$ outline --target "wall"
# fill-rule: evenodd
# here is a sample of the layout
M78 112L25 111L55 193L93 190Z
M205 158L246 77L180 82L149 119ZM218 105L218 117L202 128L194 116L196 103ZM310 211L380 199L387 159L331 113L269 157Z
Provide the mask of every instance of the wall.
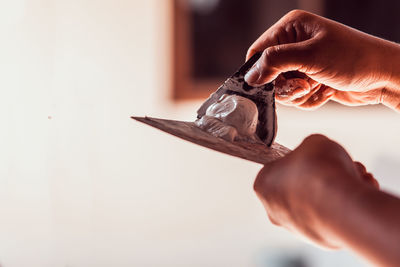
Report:
M252 182L259 169L259 165L220 154L179 140L131 120L130 115L146 115L192 120L199 102L173 103L169 102L170 40L169 1L80 0L60 1L42 0L15 0L0 2L0 91L0 118L2 122L0 136L0 263L2 267L21 266L272 266L271 259L277 255L307 255L311 263L327 266L342 263L362 264L347 254L322 252L301 242L285 231L271 225L252 191ZM278 141L292 148L313 131L324 133L341 142L353 156L366 164L387 188L399 192L399 182L395 180L399 154L395 140L400 132L398 115L385 109L377 108L355 109L330 106L313 113L280 107Z

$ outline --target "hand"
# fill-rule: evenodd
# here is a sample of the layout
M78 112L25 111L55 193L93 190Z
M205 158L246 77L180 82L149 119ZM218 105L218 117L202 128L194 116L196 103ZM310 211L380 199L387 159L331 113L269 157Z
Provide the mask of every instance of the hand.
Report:
M264 51L262 56L248 73L245 78L248 83L254 85L262 84L276 80L276 99L281 103L307 109L319 107L331 99L347 105L361 105L382 103L392 108L400 110L400 45L381 39L372 36L325 18L299 10L295 10L287 14L258 38L248 50L247 58L260 51Z
M340 210L344 212L349 200L366 188L374 190L379 187L376 181L371 174L367 173L365 167L360 162L354 162L341 146L325 137L320 135L314 135L305 139L300 146L287 156L264 167L258 175L254 184L255 191L262 202L272 223L282 226L309 239L322 246L329 248L338 248L342 246L341 241L330 230L327 221L333 222L343 220L342 216L334 211L332 205L338 206Z

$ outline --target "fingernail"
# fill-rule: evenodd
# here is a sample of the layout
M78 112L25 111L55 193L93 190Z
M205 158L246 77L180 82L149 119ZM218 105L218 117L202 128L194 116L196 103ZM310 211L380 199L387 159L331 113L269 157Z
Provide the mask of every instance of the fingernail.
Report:
M335 92L335 91L331 89L328 89L324 91L323 94L325 97L329 97L333 95Z
M309 92L310 91L305 88L298 87L300 88L296 88L293 92L293 96L292 97L293 99L300 98L308 94Z
M255 82L257 82L260 76L260 73L256 65L254 65L246 74L244 77L245 81L249 84L258 84Z

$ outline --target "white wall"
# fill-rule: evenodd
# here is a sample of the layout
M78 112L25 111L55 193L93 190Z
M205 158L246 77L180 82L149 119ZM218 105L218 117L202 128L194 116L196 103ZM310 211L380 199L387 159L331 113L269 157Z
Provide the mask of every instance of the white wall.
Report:
M18 266L265 266L270 254L304 252L317 262L354 262L348 254L331 254L306 246L288 233L269 224L262 208L252 191L252 182L260 166L187 143L130 120L131 115L149 115L179 119L193 119L198 103L171 104L168 99L170 47L169 2L158 0L136 1L112 0L15 0L0 2L0 217L0 265L4 267ZM280 107L278 141L292 148L311 132L322 132L343 143L355 158L365 162L382 180L387 187L397 185L395 171L399 164L399 146L396 142L400 132L399 115L384 109L341 109L335 105L313 113L297 111Z

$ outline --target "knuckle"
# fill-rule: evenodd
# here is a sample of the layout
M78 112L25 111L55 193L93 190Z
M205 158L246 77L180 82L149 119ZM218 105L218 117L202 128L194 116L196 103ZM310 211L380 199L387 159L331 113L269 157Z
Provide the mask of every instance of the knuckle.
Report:
M254 183L253 186L253 188L254 192L258 193L260 190L260 184L258 180L258 178L257 178Z
M267 71L268 65L268 59L267 50L269 49L265 49L260 59L257 61L256 66L261 74L262 74Z
M298 9L294 9L294 10L289 11L286 16L290 17L291 18L301 18L305 16L310 13L303 10Z
M321 134L313 134L309 136L304 139L304 142L311 143L324 143L329 142L329 139L325 136Z
M374 178L372 178L373 180L373 185L378 189L380 189L380 185L378 181Z
M263 55L263 60L260 61L260 66L262 69L266 69L269 66L273 66L276 59L281 50L281 48L278 44L277 46L271 46L264 50Z
M354 163L357 168L362 172L364 172L362 173L366 172L366 168L361 162L355 161Z
M332 152L337 150L338 146L337 144L329 139L325 136L320 134L313 134L305 138L302 144L304 147L308 147L312 148L313 153L322 154L320 153L326 154L327 151Z
M268 218L271 223L276 226L281 226L281 224L269 214L268 213Z
M263 186L264 182L263 181L264 179L263 168L258 174L253 185L253 189L257 194L262 191Z
M325 136L318 134L313 134L305 139L300 146L302 151L306 151L308 159L312 159L316 160L320 162L325 162L328 164L340 164L353 164L353 161L344 148L337 143L329 139Z
M267 177L268 176L270 175L270 167L269 165L265 165L258 173L253 185L253 190L259 195L263 195L261 194L267 190L268 190ZM271 166L274 163L270 163Z

